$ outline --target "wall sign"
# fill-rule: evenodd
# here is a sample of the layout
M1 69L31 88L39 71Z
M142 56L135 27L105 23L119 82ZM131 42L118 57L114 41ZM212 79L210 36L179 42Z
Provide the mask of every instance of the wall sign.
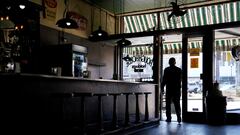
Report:
M127 67L131 66L131 67L134 71L135 72L144 72L144 70L147 66L147 65L151 67L153 66L153 61L151 57L146 56L142 55L144 56L134 56L130 57L131 59L126 61L126 63Z
M75 20L77 23L79 27L78 29L82 31L86 31L87 29L87 19L83 16L75 12L71 11L67 12L67 13L71 19Z
M200 54L200 48L191 48L190 51L190 56L199 56Z
M200 59L196 58L191 58L191 68L199 68L198 61Z
M43 0L43 5L45 8L43 15L43 17L49 20L55 21L56 17L57 4L57 0Z

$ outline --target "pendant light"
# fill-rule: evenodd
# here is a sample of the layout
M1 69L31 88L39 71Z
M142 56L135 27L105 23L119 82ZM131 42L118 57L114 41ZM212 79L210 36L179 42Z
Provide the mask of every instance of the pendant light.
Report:
M0 29L14 29L15 25L9 18L8 16L5 17L1 16L0 19Z
M123 35L122 39L121 39L115 43L118 43L116 44L122 47L128 46L132 44L131 41L127 40ZM122 32L122 23L123 23L122 19L123 15L121 15L120 18L120 32ZM122 14L124 11L124 1L122 1Z
M92 32L89 36L89 40L92 41L99 41L106 40L108 37L108 33L106 31L102 30L101 23L101 7L100 9L100 25L98 29L98 30ZM107 22L107 14L106 16L106 24Z
M130 41L126 39L125 38L124 36L123 38L117 41L117 44L123 47L128 46L132 45L131 44L131 41Z
M78 25L76 21L70 18L69 14L68 13L69 4L69 0L64 0L65 7L66 7L63 14L63 18L57 21L56 25L61 28L71 29L75 29L78 28Z

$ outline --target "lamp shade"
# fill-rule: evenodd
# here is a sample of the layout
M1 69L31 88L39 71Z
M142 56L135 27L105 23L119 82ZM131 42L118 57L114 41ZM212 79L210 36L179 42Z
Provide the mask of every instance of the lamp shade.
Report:
M120 39L122 40L117 41L117 44L124 47L124 46L128 46L132 44L131 41L128 40L124 38Z
M0 20L0 29L14 29L15 25L11 20Z
M107 32L102 30L101 26L99 26L99 29L95 31L92 32L89 36L89 40L92 41L97 41L106 40L108 37L108 33Z
M63 18L57 21L56 25L61 28L74 29L78 28L78 25L76 21L68 17L64 18Z

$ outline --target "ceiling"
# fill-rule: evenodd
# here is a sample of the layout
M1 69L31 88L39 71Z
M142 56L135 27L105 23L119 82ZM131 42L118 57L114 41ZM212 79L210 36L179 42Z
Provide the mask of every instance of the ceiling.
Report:
M158 9L163 9L171 7L170 2L175 2L176 0L83 0L89 2L98 6L111 12L116 14L143 11ZM178 5L182 5L182 7L193 6L197 6L208 5L210 4L223 2L230 1L234 1L232 0L177 0Z

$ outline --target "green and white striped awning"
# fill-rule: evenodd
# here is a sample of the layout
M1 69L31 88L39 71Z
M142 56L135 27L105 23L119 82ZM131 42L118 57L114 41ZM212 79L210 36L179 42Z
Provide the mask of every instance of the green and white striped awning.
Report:
M240 38L231 38L229 39L219 39L215 40L215 51L230 51L232 47L233 46L240 45ZM125 47L123 50L123 54L136 55L153 55L153 47L151 46L132 46L128 47ZM163 43L163 54L171 54L182 53L182 43L180 42L175 42L173 43ZM188 53L191 48L199 48L201 53L202 49L202 41L194 41L188 43Z
M134 46L132 47L124 47L123 50L123 54L127 54L135 56L136 55L152 55L153 53L153 47L151 46Z
M169 12L163 12L148 14L137 15L131 16L125 16L124 19L124 33L134 33L139 32L150 31L157 28L158 22L160 27L159 29L161 30L179 28L191 27L200 26L206 25L223 23L240 21L240 1L236 1L238 2L233 2L229 3L214 5L210 6L200 7L189 9L187 10L187 14L181 17L173 17L169 23L167 20L167 16L171 13ZM160 16L158 21L158 15Z
M216 46L215 50L218 51L230 51L233 46L240 45L240 38L234 38L232 39L220 39L215 41L215 46Z

